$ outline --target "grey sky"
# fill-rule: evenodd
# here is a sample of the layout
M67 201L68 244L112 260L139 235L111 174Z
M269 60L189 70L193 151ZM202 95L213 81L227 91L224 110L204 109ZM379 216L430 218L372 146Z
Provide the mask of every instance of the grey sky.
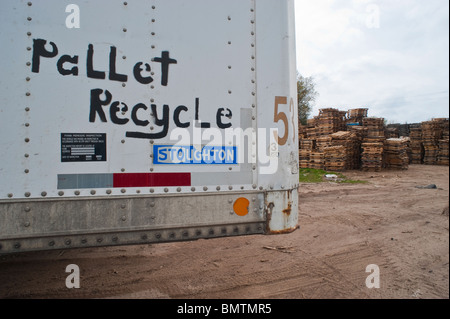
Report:
M296 10L297 70L304 76L314 76L319 95L312 115L318 115L318 108L333 107L345 110L352 108L369 107L369 116L383 117L390 122L410 123L419 122L439 117L449 117L449 0L443 0L295 0Z

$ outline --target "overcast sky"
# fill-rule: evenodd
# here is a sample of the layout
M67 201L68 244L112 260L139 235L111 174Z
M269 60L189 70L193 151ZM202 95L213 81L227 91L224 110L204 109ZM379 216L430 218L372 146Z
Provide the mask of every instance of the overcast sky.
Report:
M344 110L363 107L369 108L369 116L383 117L390 123L412 123L424 121L439 117L449 117L449 0L295 0L296 10L297 70L304 76L313 76L319 95L311 116L317 115L320 108L332 107Z

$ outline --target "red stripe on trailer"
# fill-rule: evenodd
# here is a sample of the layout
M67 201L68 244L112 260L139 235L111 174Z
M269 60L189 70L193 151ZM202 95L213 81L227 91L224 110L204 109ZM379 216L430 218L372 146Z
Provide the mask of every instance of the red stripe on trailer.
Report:
M114 173L113 176L113 188L126 187L163 187L186 186L191 186L191 173Z

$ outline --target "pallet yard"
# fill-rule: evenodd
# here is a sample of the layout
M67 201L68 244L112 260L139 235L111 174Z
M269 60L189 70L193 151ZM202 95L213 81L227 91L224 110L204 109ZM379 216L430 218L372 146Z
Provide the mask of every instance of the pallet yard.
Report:
M369 171L379 171L383 169L391 169L406 170L410 164L441 165L449 166L449 118L438 118L415 124L393 124L385 125L385 118L368 117L368 108L351 109L346 112L331 108L319 109L319 115L307 121L307 125L299 127L299 162L300 168L307 168L324 169L330 171L339 171L359 169Z

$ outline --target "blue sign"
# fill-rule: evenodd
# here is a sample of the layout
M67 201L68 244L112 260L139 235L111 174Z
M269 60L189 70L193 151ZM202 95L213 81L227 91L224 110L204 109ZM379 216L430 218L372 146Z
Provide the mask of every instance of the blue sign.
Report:
M168 164L175 165L173 164L184 165L209 164L214 165L232 165L237 164L237 146L204 146L200 148L196 148L192 145L188 146L164 145L153 145L153 164L157 165Z

